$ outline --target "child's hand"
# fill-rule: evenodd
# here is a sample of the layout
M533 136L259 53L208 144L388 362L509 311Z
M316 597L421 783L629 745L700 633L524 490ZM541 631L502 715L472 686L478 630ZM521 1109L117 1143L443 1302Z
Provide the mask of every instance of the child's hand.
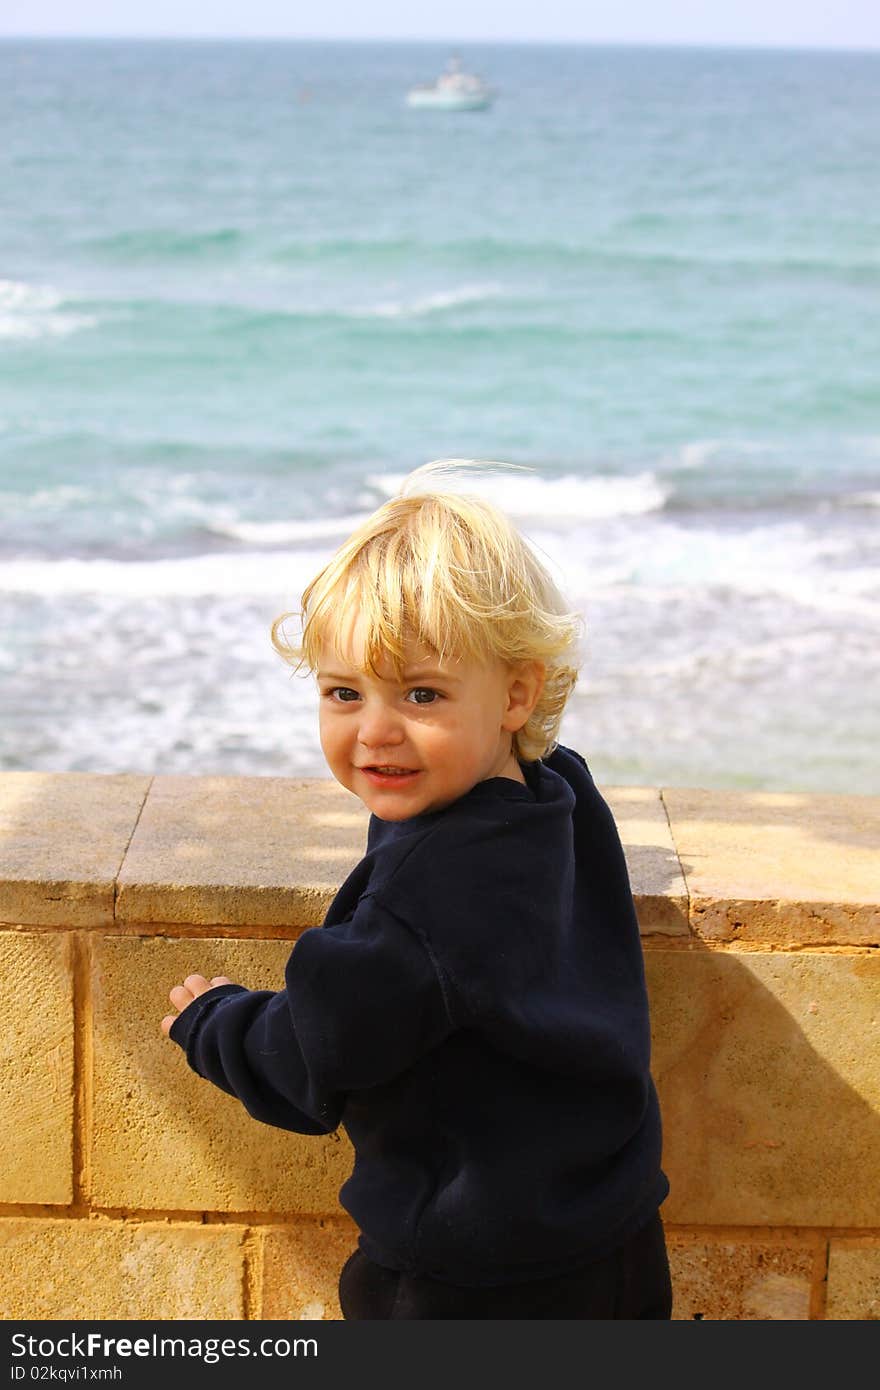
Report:
M214 977L209 981L203 976L199 974L192 974L187 976L183 983L172 988L169 993L169 997L179 1014L168 1014L161 1021L161 1029L164 1035L168 1035L173 1024L181 1012L199 996L215 986L233 983L228 977L222 976Z

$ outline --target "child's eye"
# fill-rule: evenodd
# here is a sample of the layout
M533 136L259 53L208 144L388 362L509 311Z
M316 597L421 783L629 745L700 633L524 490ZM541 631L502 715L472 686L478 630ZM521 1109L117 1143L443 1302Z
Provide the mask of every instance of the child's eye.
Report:
M423 705L434 703L438 699L442 698L439 692L430 688L420 687L416 687L408 692L407 698L416 704Z
M349 703L359 698L358 692L351 688L347 687L333 687L325 692L326 696L341 703Z

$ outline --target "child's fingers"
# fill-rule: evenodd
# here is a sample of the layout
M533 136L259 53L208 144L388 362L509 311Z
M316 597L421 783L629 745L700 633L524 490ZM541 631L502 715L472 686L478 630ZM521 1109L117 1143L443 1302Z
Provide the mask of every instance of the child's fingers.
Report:
M179 1011L184 1010L187 1006L193 1002L195 996L185 984L173 987L169 992L169 999Z
M208 990L211 987L207 979L201 974L195 973L186 977L183 983L184 988L188 989L193 997L197 997Z
M217 976L208 981L203 975L194 973L186 977L182 985L175 986L170 992L169 996L178 1008L186 1007L196 997L219 985L233 983L227 976Z
M180 1013L191 1004L196 998L210 989L218 986L233 983L227 976L215 976L209 981L200 974L192 974L187 976L183 984L174 986L169 993L169 999ZM167 1036L177 1015L166 1015L162 1020L160 1025L163 1033Z

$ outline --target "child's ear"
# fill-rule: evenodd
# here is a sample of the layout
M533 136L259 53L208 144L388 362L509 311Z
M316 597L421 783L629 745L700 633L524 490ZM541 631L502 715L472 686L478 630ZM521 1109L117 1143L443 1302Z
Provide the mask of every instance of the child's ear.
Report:
M541 661L525 661L510 667L507 689L507 705L502 723L503 728L511 732L516 732L524 726L531 715L542 693L546 676L546 667Z

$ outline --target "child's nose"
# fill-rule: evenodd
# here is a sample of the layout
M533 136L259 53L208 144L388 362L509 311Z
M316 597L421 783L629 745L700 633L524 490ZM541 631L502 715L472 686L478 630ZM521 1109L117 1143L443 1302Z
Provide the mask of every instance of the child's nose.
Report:
M383 703L366 703L362 711L358 729L358 740L365 748L376 748L399 744L404 736L401 722L395 711Z

